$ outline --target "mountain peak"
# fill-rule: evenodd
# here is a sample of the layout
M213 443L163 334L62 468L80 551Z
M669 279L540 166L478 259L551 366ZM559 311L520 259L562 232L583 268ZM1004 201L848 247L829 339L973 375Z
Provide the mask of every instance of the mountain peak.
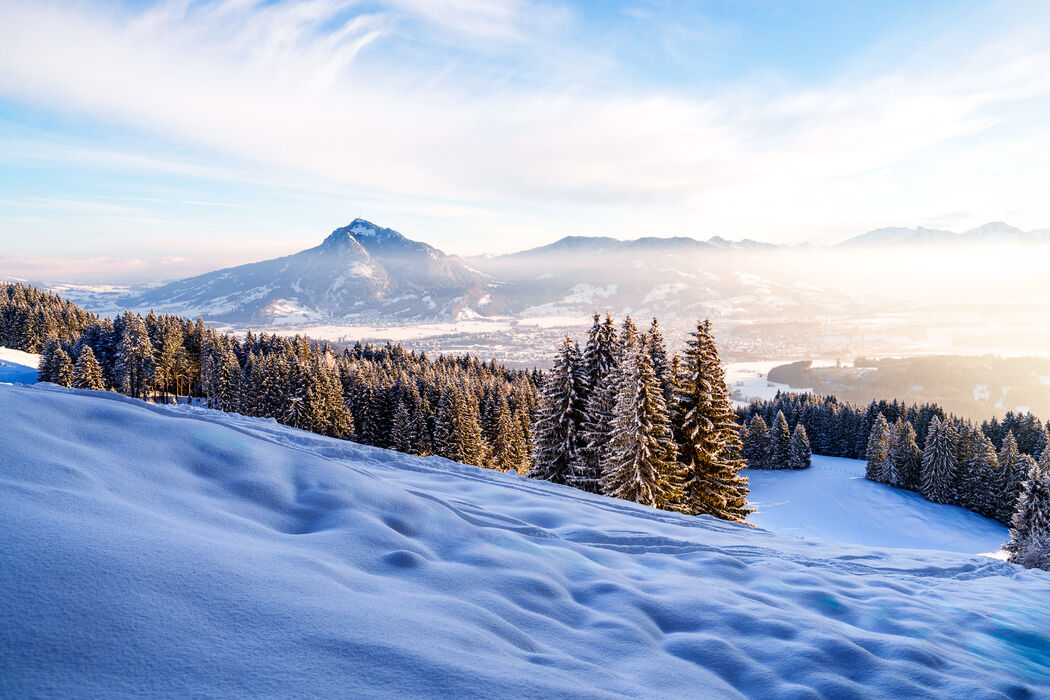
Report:
M970 239L987 240L997 240L1014 238L1023 236L1025 234L1020 229L1000 221L987 223L965 232L963 236Z
M382 228L369 221L357 217L350 224L334 230L322 243L322 247L328 249L349 249L367 248L371 245L407 241L405 237L398 232L388 228Z

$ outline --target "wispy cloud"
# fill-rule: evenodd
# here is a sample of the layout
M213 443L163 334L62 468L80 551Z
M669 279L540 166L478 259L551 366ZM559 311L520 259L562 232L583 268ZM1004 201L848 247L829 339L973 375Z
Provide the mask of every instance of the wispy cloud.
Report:
M886 223L911 224L942 212L967 212L974 217L1000 218L1002 211L1017 211L1020 226L1050 225L1045 159L1050 153L1050 48L1045 43L1046 11L1032 10L1040 20L1026 24L1020 12L974 37L968 25L918 43L873 48L869 58L841 68L833 79L802 85L758 78L712 91L620 80L618 71L629 58L594 48L575 9L515 0L393 0L365 5L337 0L312 0L301 3L225 0L217 2L162 2L140 13L82 5L6 3L0 9L0 93L27 103L116 125L193 151L187 162L108 149L31 143L22 148L24 158L76 158L102 167L178 171L196 176L344 192L434 232L434 242L459 251L516 247L515 235L549 238L568 233L731 235L777 240L840 237ZM513 231L502 241L484 241L490 231ZM194 207L207 200L184 197Z

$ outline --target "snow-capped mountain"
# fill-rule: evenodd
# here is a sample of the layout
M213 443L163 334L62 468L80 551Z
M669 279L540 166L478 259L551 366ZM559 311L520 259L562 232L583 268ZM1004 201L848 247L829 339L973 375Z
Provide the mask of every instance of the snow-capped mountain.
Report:
M990 222L969 230L960 235L963 240L976 242L981 241L1006 241L1023 239L1028 237L1027 233L1020 229L1003 222Z
M128 306L153 308L162 311L204 316L206 320L261 323L336 320L380 317L403 320L424 320L454 318L471 300L483 297L483 276L460 261L424 243L410 240L396 231L359 219L332 232L320 245L289 256L225 269L153 288L129 300Z
M901 244L934 244L950 242L956 239L958 235L950 231L924 228L920 226L915 228L895 227L887 227L876 229L852 238L840 244L842 246L881 246Z
M959 234L951 231L925 228L888 227L878 229L853 237L841 243L839 247L863 247L905 245L976 244L992 242L1030 242L1050 240L1050 230L1044 229L1027 232L1003 222L990 222Z

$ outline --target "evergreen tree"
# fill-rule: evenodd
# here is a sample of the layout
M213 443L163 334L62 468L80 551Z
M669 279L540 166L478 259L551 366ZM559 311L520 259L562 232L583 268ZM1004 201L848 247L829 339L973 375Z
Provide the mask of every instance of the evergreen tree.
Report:
M101 390L105 388L102 376L102 369L95 357L93 350L90 345L84 345L80 350L73 374L73 386L78 389Z
M617 335L611 317L607 314L601 323L596 313L583 357L583 362L589 388L589 393L584 406L576 465L570 482L578 488L596 493L600 492L602 466L601 462L608 435L612 433L612 417L616 397L617 345Z
M74 369L72 361L70 357L61 346L55 348L52 364L53 363L52 381L56 384L65 387L70 387L73 385L74 373Z
M791 433L786 419L782 411L778 411L773 423L769 430L770 447L769 452L770 457L768 465L769 469L789 469Z
M1050 535L1050 451L1045 451L1038 463L1031 463L1027 478L1023 483L1011 522L1010 540L1005 547L1008 551L1016 552L1023 548L1026 540L1035 535Z
M675 378L668 357L664 339L657 318L653 317L650 328L645 335L645 348L648 354L658 383L664 396L665 404L671 406L674 400Z
M154 368L153 347L145 324L141 317L129 311L123 313L115 364L115 383L122 393L135 398L145 398L152 383Z
M526 476L566 484L573 480L581 470L580 451L582 444L582 427L584 416L584 406L580 398L581 380L581 360L578 348L571 338L566 336L553 367L541 389L539 404L533 430L533 446L534 466Z
M997 508L995 518L1005 524L1009 524L1014 514L1025 477L1030 473L1032 461L1030 457L1020 452L1013 430L1007 432L998 456L999 472L999 478L996 484L998 493L996 497Z
M613 432L610 438L606 457L603 461L602 493L659 508L666 507L680 498L680 480L675 443L672 435L669 417L662 393L648 354L640 352L624 363L627 369L622 378L614 412Z
M866 473L866 478L873 481L882 481L885 473L885 465L889 456L890 427L884 415L880 412L875 419L869 434L865 455L867 460Z
M930 424L923 452L921 476L921 493L928 500L940 503L952 503L956 501L955 487L957 467L955 454L957 441L956 433L953 423L949 420L942 421L935 418Z
M804 426L799 422L793 431L790 442L789 450L788 467L792 469L808 469L811 465L811 457L812 453L808 437Z
M918 490L920 486L922 465L922 450L917 446L916 432L911 423L899 420L891 434L891 442L887 458L894 485L911 490Z
M769 431L768 427L761 414L755 414L748 425L747 440L743 442L742 454L748 467L754 469L769 469L771 464L770 453L771 449Z
M682 501L676 506L685 513L707 514L730 521L743 522L753 510L747 507L748 486L747 478L739 472L745 467L738 430L722 367L708 321L702 321L689 337L682 359L674 421L680 461L686 471Z
M496 432L493 444L493 462L496 469L505 472L514 470L518 473L524 473L528 460L528 450L522 434L520 424L512 415L507 401L504 396L500 396L496 409Z

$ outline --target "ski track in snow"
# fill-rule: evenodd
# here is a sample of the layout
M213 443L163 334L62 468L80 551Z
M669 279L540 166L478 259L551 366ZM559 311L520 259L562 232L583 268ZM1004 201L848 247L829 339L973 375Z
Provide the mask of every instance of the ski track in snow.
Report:
M941 552L834 545L700 517L683 516L434 458L423 459L292 430L276 423L187 406L155 406L107 393L38 387L0 386L0 524L4 548L0 580L0 696L222 695L226 696L719 697L1046 697L1050 673L1050 576L987 558Z

